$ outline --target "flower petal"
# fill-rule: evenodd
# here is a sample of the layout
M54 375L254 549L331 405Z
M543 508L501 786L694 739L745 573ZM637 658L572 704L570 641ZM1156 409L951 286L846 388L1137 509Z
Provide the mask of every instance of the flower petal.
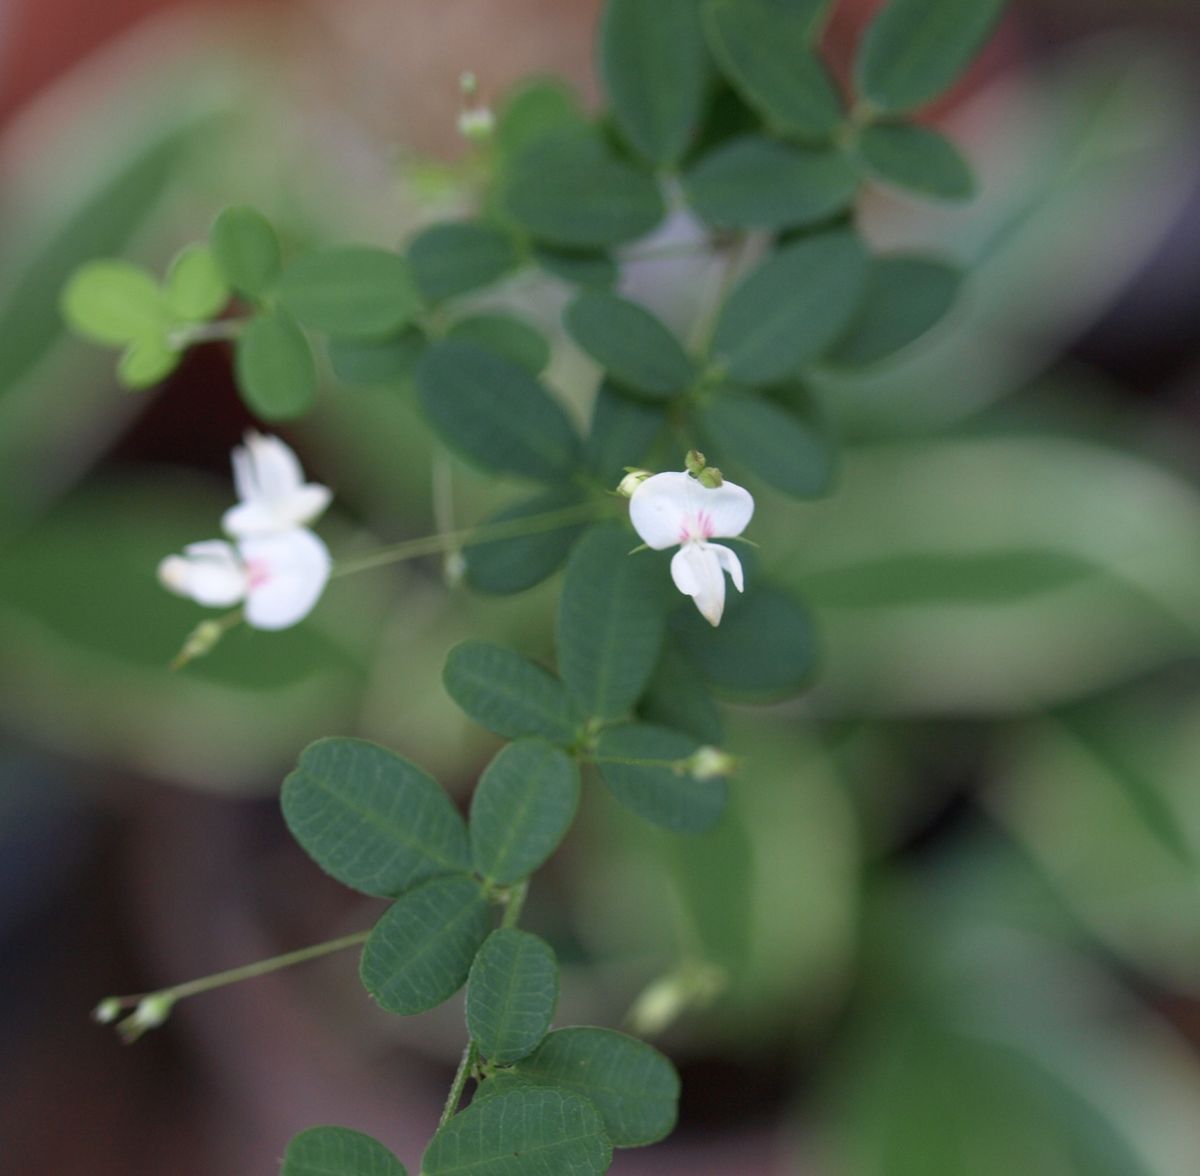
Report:
M751 520L754 510L754 501L749 492L739 485L725 480L721 486L710 489L696 483L701 507L713 524L708 537L736 537L742 533Z
M312 521L322 513L332 498L332 492L323 485L312 483L297 487L284 499L260 499L241 502L227 510L222 518L222 528L237 539L268 535L301 527Z
M232 456L235 487L241 502L223 515L222 524L227 533L238 538L246 538L294 529L311 522L327 507L332 496L331 490L321 484L304 482L301 466L293 451L280 438L248 432L243 446L235 449Z
M629 505L631 522L644 543L653 549L660 550L680 544L689 508L689 484L696 485L688 473L667 472L658 474L644 480L636 488L630 498Z
M233 548L226 541L212 540L187 545L184 555L170 555L159 564L158 575L160 582L172 592L192 599L202 605L217 607L232 605L244 597L247 586L246 574Z
M729 575L738 592L744 592L743 570L739 558L733 550L723 545L717 544L708 544L709 549L716 553L721 566Z
M725 584L720 557L712 545L700 543L685 543L671 560L671 571L673 580L681 592L692 597L702 615L714 626L718 625L723 612L725 596Z
M245 435L245 445L234 451L233 459L235 482L239 496L245 500L260 498L276 499L285 497L304 483L304 479L299 460L289 446L279 438L248 431Z
M247 623L256 628L267 630L283 629L295 624L310 612L321 596L331 570L331 557L324 543L309 530L294 529L278 534L245 539L239 543L239 549L245 562L249 578L245 612Z

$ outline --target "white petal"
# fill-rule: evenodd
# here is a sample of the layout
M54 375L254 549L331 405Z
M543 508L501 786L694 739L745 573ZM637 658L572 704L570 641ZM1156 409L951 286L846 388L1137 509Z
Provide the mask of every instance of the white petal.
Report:
M303 484L303 473L298 459L293 451L278 437L264 435L251 431L245 435L245 445L242 451L247 455L252 487L248 493L242 493L239 486L239 495L246 499L261 497L272 499L284 497Z
M630 518L642 541L654 549L662 549L694 538L733 537L740 534L752 517L754 506L753 498L743 487L727 481L717 488L708 488L686 473L669 472L656 475L643 481L634 491L630 499Z
M237 539L268 535L304 526L317 518L331 501L332 492L323 485L313 483L298 486L284 499L256 499L240 502L226 511L222 518L222 528Z
M223 541L211 540L192 544L186 547L184 555L173 555L166 558L158 565L158 577L163 585L176 594L188 597L203 605L217 607L233 605L244 597L247 585L245 572L232 547Z
M235 487L241 501L223 516L223 527L232 537L243 538L271 534L304 526L317 518L328 505L332 495L328 487L315 483L304 483L301 466L293 451L278 438L249 432L245 445L234 450L232 457Z
M651 548L661 550L681 543L690 503L690 485L697 485L687 473L668 472L657 474L644 480L636 487L629 501L630 519L639 536Z
M325 544L311 531L295 529L284 533L241 540L239 546L249 577L245 612L247 623L256 628L274 630L294 625L309 613L321 596L331 569L331 558Z
M729 575L738 592L744 592L743 570L739 558L734 551L724 545L716 544L708 544L709 549L716 553L722 567Z
M700 543L685 543L672 559L671 566L672 577L678 589L686 595L692 596L701 614L714 626L718 625L723 612L725 596L725 583L720 558L713 546Z
M720 487L709 489L697 484L701 507L713 524L708 537L734 537L740 535L752 518L754 507L753 497L743 487L725 480Z

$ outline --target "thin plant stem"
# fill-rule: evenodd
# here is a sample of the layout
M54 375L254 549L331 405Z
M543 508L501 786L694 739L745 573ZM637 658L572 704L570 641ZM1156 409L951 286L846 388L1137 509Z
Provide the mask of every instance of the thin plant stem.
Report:
M472 1038L464 1050L456 1072L438 1124L439 1130L446 1125L456 1112L461 1101L466 1082L478 1059L478 1046Z
M507 929L515 927L519 919L528 893L529 883L527 878L516 886L510 891L501 924L502 928Z

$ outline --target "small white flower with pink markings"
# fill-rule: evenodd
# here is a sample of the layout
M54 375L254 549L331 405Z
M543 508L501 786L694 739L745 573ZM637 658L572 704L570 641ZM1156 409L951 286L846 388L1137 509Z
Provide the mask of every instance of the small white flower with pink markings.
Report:
M671 563L671 575L678 590L694 599L701 614L715 627L720 621L725 603L725 572L740 593L744 589L741 561L729 547L709 541L714 538L738 537L749 523L755 506L752 496L743 488L726 480L709 488L688 472L666 472L642 480L630 496L630 519L645 545L658 551L679 545Z

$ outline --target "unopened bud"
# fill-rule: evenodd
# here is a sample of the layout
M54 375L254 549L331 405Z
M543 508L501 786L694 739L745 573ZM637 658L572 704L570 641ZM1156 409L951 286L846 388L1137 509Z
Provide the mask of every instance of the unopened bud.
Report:
M464 110L458 116L457 127L459 134L464 138L473 143L480 143L489 139L494 131L495 119L490 107L480 106Z
M630 468L619 484L616 493L626 498L630 498L640 484L652 476L650 471Z
M697 450L693 449L688 451L685 458L685 464L687 471L695 477L697 477L706 469L706 459L704 454Z
M171 669L180 669L194 659L207 655L217 645L225 630L225 626L213 619L201 623L188 635L180 651L171 662Z
M728 978L723 969L710 964L689 964L673 973L653 981L638 997L629 1013L628 1024L636 1036L648 1037L660 1034L684 1013L710 1004L727 986Z
M726 752L718 748L706 745L699 748L685 761L687 773L696 780L705 781L730 775L736 770L736 760Z
M716 467L708 466L697 475L697 480L705 487L714 489L720 487L723 483L723 476L720 470Z
M133 1042L148 1030L161 1026L169 1016L174 1004L173 997L160 993L144 997L137 1006L133 1014L120 1023L118 1028L126 1042Z
M92 1019L101 1024L109 1024L116 1020L123 1008L120 1000L114 997L109 997L99 1002L91 1012Z
M465 555L460 551L453 551L446 553L443 562L443 575L447 586L453 588L461 585L467 573L468 565Z
M459 85L460 93L466 98L473 98L478 90L478 79L473 71L468 70L462 72L459 77Z

